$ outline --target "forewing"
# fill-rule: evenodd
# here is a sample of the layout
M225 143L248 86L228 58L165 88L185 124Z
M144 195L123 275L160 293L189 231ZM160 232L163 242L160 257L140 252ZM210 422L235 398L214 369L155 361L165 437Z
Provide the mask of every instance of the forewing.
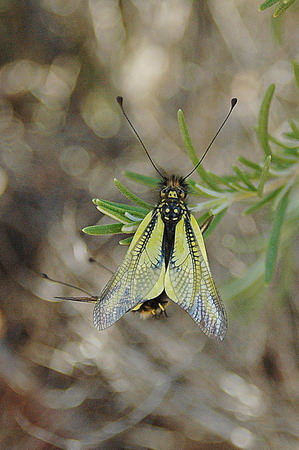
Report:
M94 310L93 317L94 324L98 330L106 329L122 317L125 313L133 308L139 303L156 297L164 290L165 264L162 243L163 242L164 224L157 209L147 215L141 223L135 234L132 242L122 264L108 283L99 297Z
M227 320L225 310L211 275L204 243L200 229L194 217L190 216L186 212L176 227L173 251L170 257L168 268L166 273L165 286L166 294L175 302L188 312L206 334L210 337L222 340L226 334L227 328Z

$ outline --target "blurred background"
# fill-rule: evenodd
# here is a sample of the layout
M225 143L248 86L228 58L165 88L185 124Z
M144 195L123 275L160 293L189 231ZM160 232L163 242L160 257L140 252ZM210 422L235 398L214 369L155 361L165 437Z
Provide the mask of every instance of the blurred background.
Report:
M181 143L176 117L178 108L183 109L198 155L202 154L228 111L231 97L238 97L239 102L232 116L204 161L204 167L220 175L231 173L231 166L240 154L260 162L262 155L254 130L262 97L270 82L277 86L271 112L271 132L278 137L298 109L290 60L299 57L298 6L294 5L284 16L282 44L278 44L272 31L270 10L258 12L259 2L241 0L203 1L179 0L124 1L104 0L32 0L22 1L2 0L0 4L0 147L0 209L0 279L1 287L0 324L0 390L1 394L0 447L4 449L112 449L119 448L142 449L298 449L298 315L277 298L278 278L268 289L247 285L240 295L230 295L230 283L240 284L257 254L240 251L249 239L257 238L270 228L268 215L241 216L242 208L234 204L207 243L211 269L228 311L230 331L222 343L211 342L184 312L173 304L168 309L168 319L142 321L135 314L128 314L107 331L99 332L92 326L92 305L58 301L54 296L77 295L75 291L42 279L39 272L99 294L112 274L87 261L92 255L114 272L123 259L126 249L120 246L116 237L91 237L80 232L84 226L107 222L91 202L94 197L124 202L113 182L115 176L148 202L156 202L157 192L123 178L124 169L155 177L154 170L124 119L115 100L116 95L124 96L126 109L157 165L170 173L186 174L192 167Z

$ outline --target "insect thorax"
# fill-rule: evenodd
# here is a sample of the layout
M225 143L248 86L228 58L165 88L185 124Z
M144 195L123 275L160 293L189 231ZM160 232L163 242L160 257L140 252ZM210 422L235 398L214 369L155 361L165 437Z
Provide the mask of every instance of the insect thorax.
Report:
M165 224L171 224L175 225L181 218L184 213L188 211L185 202L188 190L187 185L181 177L172 176L162 181L160 196L161 200L158 207L160 211L163 220Z

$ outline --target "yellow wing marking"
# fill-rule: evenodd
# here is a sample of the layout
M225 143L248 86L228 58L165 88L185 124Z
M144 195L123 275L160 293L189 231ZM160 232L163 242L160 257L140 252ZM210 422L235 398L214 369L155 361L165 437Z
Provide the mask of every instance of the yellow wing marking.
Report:
M194 217L185 213L178 223L176 227L173 251L171 255L165 278L165 290L169 298L186 310L208 336L220 339L224 338L227 328L227 320L225 310L211 275L204 243L201 231Z
M110 280L99 297L94 310L93 319L95 327L100 330L107 328L117 321L125 313L135 307L138 303L155 298L164 290L165 266L162 243L163 243L164 223L158 210L154 210L145 217L139 226L136 232L123 262L114 275Z

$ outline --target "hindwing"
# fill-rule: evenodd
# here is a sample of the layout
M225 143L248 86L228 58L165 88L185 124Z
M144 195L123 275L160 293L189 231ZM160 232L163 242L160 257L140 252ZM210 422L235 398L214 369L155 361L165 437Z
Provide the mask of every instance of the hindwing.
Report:
M163 253L163 244L164 224L159 211L156 209L149 213L142 221L137 230L122 264L110 280L99 297L94 310L93 317L94 324L97 329L101 330L109 327L119 319L128 311L135 307L137 304L157 297L164 290L165 266L165 259Z
M165 290L169 298L186 310L197 323L206 335L222 340L226 334L227 326L227 320L225 310L211 275L201 231L194 217L185 211L182 217L176 226L173 250L170 257L165 279Z

